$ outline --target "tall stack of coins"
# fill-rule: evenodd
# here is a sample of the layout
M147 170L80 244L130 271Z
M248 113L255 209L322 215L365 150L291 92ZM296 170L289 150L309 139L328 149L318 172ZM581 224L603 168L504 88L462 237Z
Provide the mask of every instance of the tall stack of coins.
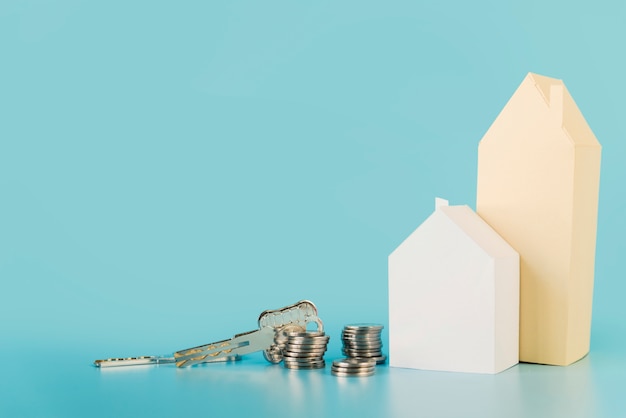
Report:
M381 332L384 327L379 324L351 324L344 327L342 334L343 349L342 350L343 354L350 358L358 358L373 359L378 364L382 364L386 361L386 357L382 352L382 347Z
M327 349L329 338L323 331L308 331L306 332L289 332L285 333L286 339L285 344L282 350L284 366L290 369L317 369L325 367L325 361L323 357Z
M334 360L331 369L331 373L336 376L351 377L364 377L373 375L375 372L376 361L374 359L362 358L344 358L346 359Z

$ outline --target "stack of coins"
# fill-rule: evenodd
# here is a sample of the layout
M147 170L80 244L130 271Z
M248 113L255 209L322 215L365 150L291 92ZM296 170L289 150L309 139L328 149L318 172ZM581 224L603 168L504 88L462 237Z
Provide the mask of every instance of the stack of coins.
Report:
M283 349L282 348L284 367L291 369L317 369L325 367L325 361L323 357L327 349L329 338L323 331L308 331L306 332L289 332L285 333L286 339Z
M334 360L331 369L331 373L336 376L349 377L364 377L373 375L375 372L376 360L369 358L344 358L346 359Z
M384 325L374 324L351 324L344 327L342 334L343 349L342 350L343 354L350 358L360 358L373 359L378 364L382 364L386 361L386 357L382 352L382 347L381 332Z

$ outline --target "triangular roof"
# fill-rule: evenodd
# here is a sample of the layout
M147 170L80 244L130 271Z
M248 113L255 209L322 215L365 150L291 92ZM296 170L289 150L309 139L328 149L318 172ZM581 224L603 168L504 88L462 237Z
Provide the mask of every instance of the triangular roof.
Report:
M418 237L418 234L423 232L424 226L432 222L439 222L440 219L445 219L445 222L450 222L454 227L468 238L472 243L476 245L487 255L494 258L517 256L517 252L490 226L475 212L466 205L458 206L449 206L445 200L437 199L435 211L394 251L394 253ZM426 229L430 229L431 225Z
M469 237L489 255L496 258L512 256L516 256L517 252L490 226L475 212L465 204L461 206L441 206L436 210L442 212L447 217L461 230Z
M491 127L504 123L506 129L517 129L513 122L528 123L527 119L535 117L549 117L559 123L563 131L575 146L600 146L598 141L562 80L529 72L520 85L496 119ZM492 133L500 137L501 129L490 129L482 139L489 139ZM535 101L532 96L541 99Z

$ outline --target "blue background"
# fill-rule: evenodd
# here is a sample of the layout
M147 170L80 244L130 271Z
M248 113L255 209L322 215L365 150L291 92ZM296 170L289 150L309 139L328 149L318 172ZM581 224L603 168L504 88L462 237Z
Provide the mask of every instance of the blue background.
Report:
M195 1L161 2L150 1L2 0L0 4L0 284L0 416L169 416L228 412L233 416L557 416L626 416L623 388L626 378L623 261L624 213L626 60L624 56L626 2L526 1ZM315 301L331 339L327 360L340 356L340 328L353 321L387 323L387 256L433 209L435 195L475 207L477 143L528 71L563 79L603 147L591 355L567 368L522 364L496 376L439 373L381 367L372 379L341 380L326 371L296 372L270 365L256 354L241 362L178 370L169 366L100 371L90 365L95 358L167 353L253 329L259 313L304 299Z

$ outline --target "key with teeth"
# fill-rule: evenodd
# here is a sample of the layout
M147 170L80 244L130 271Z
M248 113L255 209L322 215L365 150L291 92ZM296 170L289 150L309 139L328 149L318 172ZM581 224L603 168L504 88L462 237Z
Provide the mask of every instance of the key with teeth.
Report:
M95 360L93 364L97 367L104 368L124 366L153 365L176 363L174 356L137 356L139 357L115 358L111 358L100 360ZM224 356L217 359L207 360L207 362L215 362L236 361L242 359L237 355L233 355L231 356Z
M119 366L125 366L151 364L176 363L177 367L191 366L196 364L213 362L239 360L239 356L263 350L266 359L272 363L279 363L282 359L283 336L285 332L296 331L306 331L308 323L316 323L318 331L323 331L323 324L318 316L316 307L312 302L304 300L277 310L268 310L261 313L258 320L259 329L238 334L230 339L216 342L178 351L171 357L149 356L97 360L93 363L100 368Z

